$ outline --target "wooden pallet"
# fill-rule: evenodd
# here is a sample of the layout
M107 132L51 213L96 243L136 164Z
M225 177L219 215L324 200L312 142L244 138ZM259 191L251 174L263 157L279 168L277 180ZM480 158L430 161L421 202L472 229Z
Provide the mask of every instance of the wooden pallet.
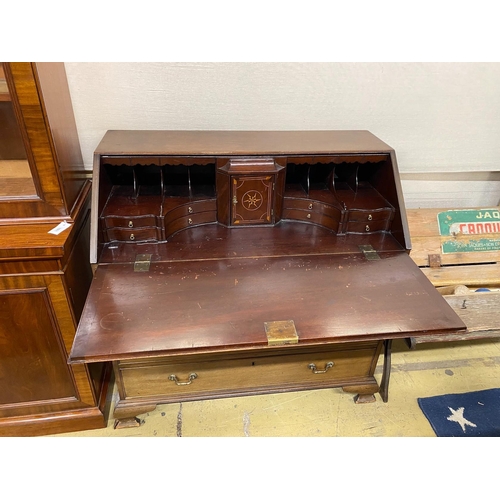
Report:
M426 342L468 340L500 337L500 316L496 313L500 308L500 251L491 252L443 253L441 247L444 237L440 237L437 214L448 209L411 209L407 211L412 244L412 250L410 255L428 278L438 289L467 326L467 332L458 335L412 338L411 344ZM477 292L477 288L488 288L491 292ZM459 236L463 238L474 239L474 236Z

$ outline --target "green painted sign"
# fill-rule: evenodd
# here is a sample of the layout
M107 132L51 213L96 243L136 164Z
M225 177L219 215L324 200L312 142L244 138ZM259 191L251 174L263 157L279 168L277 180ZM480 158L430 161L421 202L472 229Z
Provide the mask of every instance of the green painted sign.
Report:
M495 251L500 250L500 208L493 208L491 209L471 210L467 209L463 210L454 210L438 213L438 222L439 232L441 236L451 236L452 239L442 241L442 253L470 252Z

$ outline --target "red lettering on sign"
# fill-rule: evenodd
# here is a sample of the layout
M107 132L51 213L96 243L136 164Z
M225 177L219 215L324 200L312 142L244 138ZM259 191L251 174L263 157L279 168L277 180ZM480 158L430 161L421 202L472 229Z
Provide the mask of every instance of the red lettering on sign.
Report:
M469 223L468 226L468 234L476 234L475 227L476 226L472 223Z

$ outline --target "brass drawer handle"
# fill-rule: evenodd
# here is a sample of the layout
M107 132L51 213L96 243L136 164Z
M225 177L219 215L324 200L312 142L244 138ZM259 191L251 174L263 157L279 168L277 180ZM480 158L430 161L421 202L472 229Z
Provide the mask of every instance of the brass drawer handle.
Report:
M311 204L313 203L309 204L308 209L311 210L313 209L313 204Z
M193 213L193 211L192 207L188 207L188 213L191 214Z
M129 237L132 242L133 240L134 242L135 238L134 234L130 234L130 237Z
M311 217L311 214L307 214L306 217L308 219L312 218Z
M193 221L190 217L188 220L188 224L190 225L193 224Z
M365 231L368 232L370 231L370 226L368 225L365 226Z
M373 214L369 214L367 218L370 222L373 218L372 215Z
M195 373L191 373L188 378L188 381L186 382L180 382L177 377L177 376L173 374L168 377L169 380L174 381L176 385L181 386L190 385L194 379L195 379L199 376Z
M133 228L133 222L131 219L128 223L128 227L131 228Z
M321 374L325 373L331 368L335 365L334 364L333 362L327 362L325 365L325 366L324 370L319 370L317 369L315 364L314 363L310 363L308 366L309 369L315 374Z

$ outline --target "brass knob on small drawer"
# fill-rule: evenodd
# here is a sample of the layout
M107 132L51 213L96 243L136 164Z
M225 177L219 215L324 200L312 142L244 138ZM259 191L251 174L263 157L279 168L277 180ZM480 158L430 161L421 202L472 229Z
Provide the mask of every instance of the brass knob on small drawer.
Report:
M133 240L134 242L135 238L134 234L131 234L129 238L132 242Z
M370 231L370 226L368 225L365 226L365 231L368 232Z
M188 213L191 214L193 213L193 211L192 207L188 207Z
M188 378L188 381L184 382L180 382L179 380L175 374L169 375L168 379L174 382L175 382L176 385L181 386L189 385L199 376L195 373L191 373Z
M312 210L313 209L313 205L311 202L308 207L309 210Z
M308 366L309 369L315 374L323 374L327 372L328 370L334 366L334 363L332 362L328 362L325 364L325 368L323 370L319 370L317 369L315 364L314 363L310 363Z
M373 214L369 214L367 218L370 222L373 218L372 215Z
M193 221L190 217L188 220L188 224L190 224L190 226L193 222Z
M128 227L131 228L133 228L133 222L131 219L128 223Z
M311 214L307 214L306 217L308 219L312 218L311 217Z

